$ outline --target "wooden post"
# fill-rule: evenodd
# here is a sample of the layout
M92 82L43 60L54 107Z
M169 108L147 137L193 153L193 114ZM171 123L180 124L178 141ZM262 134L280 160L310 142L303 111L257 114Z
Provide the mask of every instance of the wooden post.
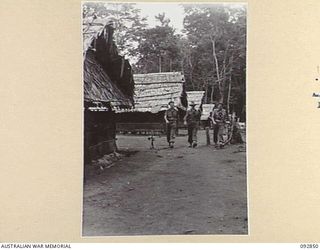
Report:
M209 127L207 127L205 128L206 132L206 137L207 145L210 145L210 131Z

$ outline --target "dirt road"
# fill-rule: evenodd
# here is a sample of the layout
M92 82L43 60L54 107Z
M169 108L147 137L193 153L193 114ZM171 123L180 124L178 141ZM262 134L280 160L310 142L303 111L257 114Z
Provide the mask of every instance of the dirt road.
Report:
M195 234L247 234L247 213L246 154L243 146L233 145L217 151L213 146L206 146L204 131L200 131L199 138L199 146L195 148L187 148L186 137L177 137L174 150L167 147L165 137L156 138L156 150L149 150L150 143L145 136L118 136L118 148L127 154L110 168L106 169L99 174L92 174L87 178L84 188L83 236L133 235L162 235Z

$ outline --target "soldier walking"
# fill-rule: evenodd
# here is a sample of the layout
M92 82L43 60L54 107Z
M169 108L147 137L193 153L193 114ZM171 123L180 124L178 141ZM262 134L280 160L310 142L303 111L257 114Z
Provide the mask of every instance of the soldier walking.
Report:
M169 147L172 148L174 147L175 132L176 132L178 117L178 112L177 108L174 107L174 103L175 102L171 101L169 103L169 108L166 110L164 118L166 123L166 127L167 141L169 143Z
M223 147L223 137L227 115L226 111L223 107L222 103L217 104L217 108L213 110L212 114L213 130L214 134L213 136L214 142L216 147Z
M201 114L201 110L196 110L195 108L196 104L192 101L189 105L191 106L191 109L187 111L187 112L184 118L185 125L187 125L188 131L188 137L189 147L196 147L197 145L197 133L199 126Z

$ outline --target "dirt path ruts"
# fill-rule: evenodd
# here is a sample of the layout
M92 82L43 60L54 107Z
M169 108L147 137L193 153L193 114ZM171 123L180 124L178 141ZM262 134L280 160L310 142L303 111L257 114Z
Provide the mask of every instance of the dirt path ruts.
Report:
M111 168L103 171L101 175L92 176L87 179L84 189L83 236L129 235L198 234L247 234L246 164L245 152L239 152L239 146L229 146L221 150L216 150L211 146L204 146L204 134L200 132L199 146L195 149L186 147L186 137L177 137L174 149L168 149L164 138L156 138L156 146L158 150L150 150L146 137L141 136L118 136L118 145L120 150L139 150L136 154L129 157L124 157Z

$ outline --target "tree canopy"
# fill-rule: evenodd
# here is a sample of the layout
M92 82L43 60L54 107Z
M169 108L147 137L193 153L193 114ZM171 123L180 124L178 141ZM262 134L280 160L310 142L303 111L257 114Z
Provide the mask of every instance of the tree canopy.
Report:
M131 58L134 73L148 73L182 71L186 78L186 90L205 90L206 95L205 102L209 103L220 102L225 104L229 112L236 112L243 120L245 117L246 68L246 8L242 5L218 4L181 4L184 10L183 33L177 33L170 20L165 13L160 13L154 17L158 21L155 27L148 27L146 17L141 16L141 12L134 3L112 3L90 2L84 4L83 15L113 16L118 20L116 28L115 37L120 53Z

